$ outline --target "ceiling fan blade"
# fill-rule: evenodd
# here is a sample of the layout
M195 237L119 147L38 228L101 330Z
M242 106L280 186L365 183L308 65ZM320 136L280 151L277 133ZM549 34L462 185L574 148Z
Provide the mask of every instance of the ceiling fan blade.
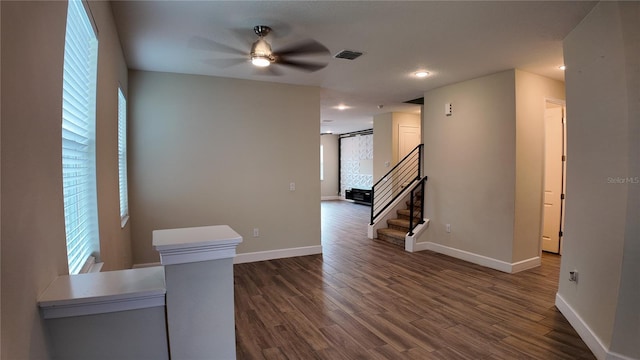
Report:
M328 54L329 50L325 46L318 42L314 40L310 40L303 42L292 45L275 52L278 56L308 55L313 54Z
M248 62L249 60L246 58L231 58L229 59L211 59L203 60L204 63L215 66L219 68L227 68L236 65Z
M327 63L315 63L303 61L291 60L280 57L276 60L275 64L291 67L308 72L312 72L317 71L327 66Z
M203 37L199 36L194 36L189 39L188 46L195 49L209 51L215 51L230 54L248 56L247 52L241 50Z

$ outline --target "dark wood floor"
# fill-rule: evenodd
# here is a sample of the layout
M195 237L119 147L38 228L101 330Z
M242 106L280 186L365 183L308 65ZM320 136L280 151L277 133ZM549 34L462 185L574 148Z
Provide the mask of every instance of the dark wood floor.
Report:
M322 204L323 255L309 256L235 265L235 298L236 342L238 359L547 359L596 359L554 305L560 261L558 256L544 254L542 267L516 274L506 274L431 252L408 253L392 245L366 238L366 227L370 207L332 200Z

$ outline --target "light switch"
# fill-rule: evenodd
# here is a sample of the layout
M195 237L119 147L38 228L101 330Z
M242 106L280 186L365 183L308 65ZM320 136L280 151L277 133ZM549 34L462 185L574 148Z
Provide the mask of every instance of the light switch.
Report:
M445 106L445 115L447 116L451 116L452 114L452 104L450 103L446 103Z

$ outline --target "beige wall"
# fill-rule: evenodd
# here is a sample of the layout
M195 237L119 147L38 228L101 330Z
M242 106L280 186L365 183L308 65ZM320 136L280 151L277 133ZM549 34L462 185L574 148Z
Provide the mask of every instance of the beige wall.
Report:
M387 173L395 164L393 158L393 117L392 113L385 113L374 116L373 135L374 152L373 161L373 182L374 184L381 179L383 175ZM389 166L385 166L385 162L389 164Z
M323 145L324 153L324 180L321 181L321 197L335 197L339 195L339 144L340 142L339 135L330 135L326 134L321 136L321 144Z
M422 240L512 264L535 259L540 256L544 166L544 115L546 99L564 100L564 83L519 70L509 70L503 72L443 87L426 93L423 114L423 141L425 145L425 175L429 176L427 187L426 214L432 221ZM452 103L453 112L451 116L444 115L445 103ZM446 224L451 224L451 234L445 231Z
M36 303L38 296L56 276L67 273L61 171L62 72L67 3L63 2L2 2L2 83L1 171L3 175L1 188L2 256L2 323L1 327L2 359L45 359L49 357L45 334ZM91 7L100 33L100 47L97 130L98 175L113 171L112 166L104 166L105 159L117 162L117 152L108 155L115 147L116 138L105 132L106 123L117 124L117 117L111 118L113 108L117 108L114 98L105 97L108 92L116 93L115 83L120 79L126 86L126 75L113 26L108 3L91 3ZM102 206L108 198L117 203L119 188L107 185L111 180L98 179L100 221L104 219L104 213L112 211L113 206ZM110 249L109 242L126 243L126 235L121 234L119 220L115 230L111 222L100 224L102 249ZM110 251L106 250L105 267L113 267ZM114 78L124 75L123 79Z
M431 221L421 240L434 243L511 263L513 250L515 183L516 126L515 117L515 70L510 70L425 92L424 121L422 128L424 148L424 173L429 177L425 210L426 215ZM444 116L445 103L452 103L453 111L452 116ZM451 233L446 233L444 224L451 224Z
M319 88L200 76L132 71L129 76L130 132L130 193L134 263L158 262L158 256L151 244L151 230L205 225L228 224L244 237L238 248L239 253L254 252L320 245L320 211L319 146L320 101ZM260 228L260 237L253 238L253 228ZM289 182L296 182L296 191L289 191Z
M564 100L564 83L520 70L516 70L515 88L516 98L516 161L515 216L513 250L512 262L517 262L539 256L541 249L541 230L543 210L544 180L544 161L545 147L544 130L545 100Z
M640 87L639 73L640 5L634 2L623 3L601 2L592 11L564 40L567 92L567 191L564 246L559 289L558 293L606 348L630 358L640 358L638 342L640 338L640 294L638 283L640 268L640 232L638 226L640 199L640 185L636 181L640 175L639 127L640 115L638 102ZM568 282L568 272L575 269L579 272L579 282Z
M408 113L393 112L381 114L374 116L374 157L373 166L374 184L394 166L400 161L398 153L399 141L399 126L413 126L421 128L421 115ZM389 162L389 166L385 166L385 162Z
M122 86L123 92L127 97L127 81L128 71L117 34L109 3L104 1L96 1L91 3L92 12L100 33L99 38L98 80L96 132L97 137L96 146L98 167L97 172L97 188L98 194L101 260L104 262L103 271L131 268L132 263L130 225L121 228L119 196L118 141L118 86Z

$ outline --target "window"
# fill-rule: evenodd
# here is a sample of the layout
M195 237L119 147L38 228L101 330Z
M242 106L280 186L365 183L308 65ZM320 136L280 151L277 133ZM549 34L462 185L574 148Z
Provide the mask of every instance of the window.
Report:
M82 2L78 0L71 0L68 4L67 22L65 42L63 78L62 131L62 160L65 225L69 273L76 274L84 271L83 268L90 256L99 254L99 243L96 184L95 147L96 82L97 74L97 61L98 41L92 23Z
M120 87L118 90L118 153L119 175L119 193L120 207L121 227L124 227L129 217L128 202L127 161L127 120L127 116L126 99Z

